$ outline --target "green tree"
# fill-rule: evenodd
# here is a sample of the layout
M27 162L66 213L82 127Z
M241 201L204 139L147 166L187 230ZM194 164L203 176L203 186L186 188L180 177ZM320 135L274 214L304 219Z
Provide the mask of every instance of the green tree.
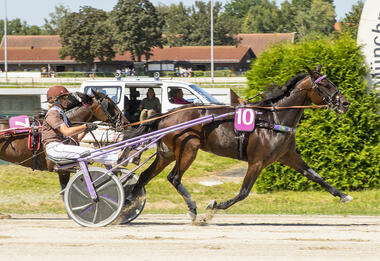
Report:
M351 35L354 38L358 37L357 36L358 29L361 15L364 4L364 2L363 1L359 1L356 5L353 5L351 9L345 16L342 20L341 23L341 28L343 33L347 33Z
M240 18L244 18L247 14L249 10L252 6L258 5L257 0L232 0L232 1L226 4L225 3L224 9L225 7L225 14L228 16L234 16Z
M7 28L7 35L37 35L44 34L43 30L39 27L35 25L28 25L26 21L22 21L18 18L15 19L9 20L8 19ZM2 39L4 34L4 20L0 20L0 39Z
M318 63L322 63L322 70L332 82L336 84L351 104L349 109L344 115L338 115L330 110L305 110L304 117L298 125L296 136L298 151L307 163L319 173L326 181L340 189L347 190L357 190L367 188L380 188L380 171L379 167L380 155L379 133L380 123L378 98L375 92L368 93L365 79L367 70L364 66L364 58L355 40L347 35L341 35L336 39L326 38L318 40L307 40L294 44L281 44L271 48L261 54L253 63L251 69L247 74L248 84L247 96L252 96L262 91L264 87L274 83L281 85L294 76L304 71L304 65L314 68ZM256 184L258 191L283 190L297 190L320 189L320 187L294 171L279 164L273 164L264 170Z
M210 26L211 22L210 18L211 2L205 3L201 1L196 1L194 5L191 8L191 19L192 29L189 35L190 45L201 45L205 46L211 44L210 35ZM238 32L234 26L234 23L221 13L222 5L220 2L215 2L213 10L214 30L214 45L232 45L236 43L236 41L233 37L233 35Z
M191 24L190 17L190 8L185 7L181 1L179 4L172 4L169 6L158 6L157 9L158 12L165 22L163 27L163 31L166 36L166 41L169 46L182 46L189 45L190 41L189 36L192 30L193 25Z
M166 36L167 42L169 46L200 45L210 45L210 3L205 3L201 1L197 1L189 8L185 7L182 2L168 6L159 6L158 11L165 21L165 24L163 30ZM222 4L219 2L215 2L213 11L214 23L214 45L233 45L237 43L233 36L238 33L240 25L237 21L237 18L229 16L222 12Z
M295 32L296 28L294 18L296 17L298 10L298 8L287 1L285 1L281 4L280 15L280 23L278 28L278 32Z
M50 19L44 18L44 24L42 27L45 32L50 35L54 35L58 34L59 28L64 17L68 15L70 13L70 9L62 4L60 5L55 6L55 12L49 13Z
M107 22L108 16L105 11L87 6L82 6L78 13L74 12L65 16L62 20L58 31L61 39L60 40L62 47L59 52L62 59L69 56L79 62L85 63L88 66L87 70L91 69L95 59L97 58L102 61L106 60L110 60L114 57L115 53L113 50L113 43L111 35L110 36L111 29Z
M333 31L335 20L335 8L333 4L333 0L292 0L290 1L286 0L281 4L280 17L280 24L277 30L279 32L298 32L297 38L302 39L306 37L314 37L324 35L329 35Z
M260 0L257 4L251 7L248 12L244 19L244 22L242 26L242 32L247 33L271 33L276 32L280 25L280 11L274 1L264 0Z
M141 61L141 57L144 55L148 60L151 55L151 49L154 47L158 47L162 48L163 41L162 36L162 29L164 22L158 14L154 6L147 0L119 0L112 11L111 17L111 21L113 28L113 34L115 41L115 48L121 55L126 51L130 51L133 61Z

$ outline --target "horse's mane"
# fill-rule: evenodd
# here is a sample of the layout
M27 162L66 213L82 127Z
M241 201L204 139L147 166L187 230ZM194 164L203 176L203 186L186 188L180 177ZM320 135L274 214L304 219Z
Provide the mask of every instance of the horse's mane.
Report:
M288 96L295 87L298 82L303 79L307 76L307 73L302 73L295 76L286 82L286 84L282 86L280 86L273 84L267 87L266 86L266 90L263 94L263 99L254 103L256 105L262 106L271 105L271 103L275 103L283 98Z
M66 114L69 118L74 117L79 113L80 113L79 110L81 109L83 104L91 104L92 102L92 97L82 93L76 92L69 96L69 101L66 110ZM80 95L77 94L79 93Z

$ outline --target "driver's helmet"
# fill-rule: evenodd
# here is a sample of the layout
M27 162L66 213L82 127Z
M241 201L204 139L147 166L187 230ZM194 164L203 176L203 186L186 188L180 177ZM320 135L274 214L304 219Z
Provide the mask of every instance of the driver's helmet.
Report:
M47 101L50 103L56 102L57 101L59 97L66 95L70 95L71 93L63 86L51 86L47 92Z

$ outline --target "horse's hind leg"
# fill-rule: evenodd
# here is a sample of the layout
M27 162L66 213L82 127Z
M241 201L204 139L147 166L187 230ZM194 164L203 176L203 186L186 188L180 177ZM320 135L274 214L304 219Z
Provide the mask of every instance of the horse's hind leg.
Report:
M170 173L167 178L170 183L175 187L177 191L184 199L187 205L189 210L188 214L193 221L196 219L197 213L197 209L195 200L191 196L191 195L185 187L181 182L182 177L184 173L191 165L196 158L197 152L200 146L200 140L192 135L188 135L185 139L181 139L180 146L178 146L175 152L176 158L176 163L174 167Z
M289 166L308 178L308 179L313 181L319 184L334 196L336 196L340 197L340 201L343 202L348 202L354 199L350 196L340 191L332 186L324 180L321 176L305 163L301 156L294 151L290 151L282 157L279 161L285 165Z
M60 185L61 186L61 190L64 190L66 187L70 179L70 174L69 172L59 171L61 170L57 171L58 173Z
M128 195L127 199L132 201L139 193L142 187L143 187L153 178L157 175L167 166L172 162L175 160L174 154L162 153L159 152L156 157L153 163L145 170L140 174L138 181L134 187L130 195Z
M231 199L224 202L222 202L218 204L215 200L211 201L207 207L207 209L226 209L233 205L234 204L246 198L249 194L255 182L259 176L261 172L264 167L262 162L254 162L256 163L249 164L247 172L245 176L240 190L238 194L238 195Z

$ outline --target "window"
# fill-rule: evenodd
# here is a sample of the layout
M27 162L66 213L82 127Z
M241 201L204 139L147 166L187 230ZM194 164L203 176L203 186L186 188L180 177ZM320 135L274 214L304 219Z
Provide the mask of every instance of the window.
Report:
M182 91L183 95L182 98L186 100L189 103L193 103L194 101L194 100L198 99L196 95L195 95L189 90L185 88L177 87L169 87L168 90L168 96L169 100L171 103L175 103L174 100L174 99L176 96L177 92ZM185 105L185 102L184 103Z
M115 104L117 104L120 102L121 96L121 87L119 86L88 86L86 87L85 88L85 93L88 95L92 95L92 93L91 89L101 92L105 94L110 98L112 99Z

